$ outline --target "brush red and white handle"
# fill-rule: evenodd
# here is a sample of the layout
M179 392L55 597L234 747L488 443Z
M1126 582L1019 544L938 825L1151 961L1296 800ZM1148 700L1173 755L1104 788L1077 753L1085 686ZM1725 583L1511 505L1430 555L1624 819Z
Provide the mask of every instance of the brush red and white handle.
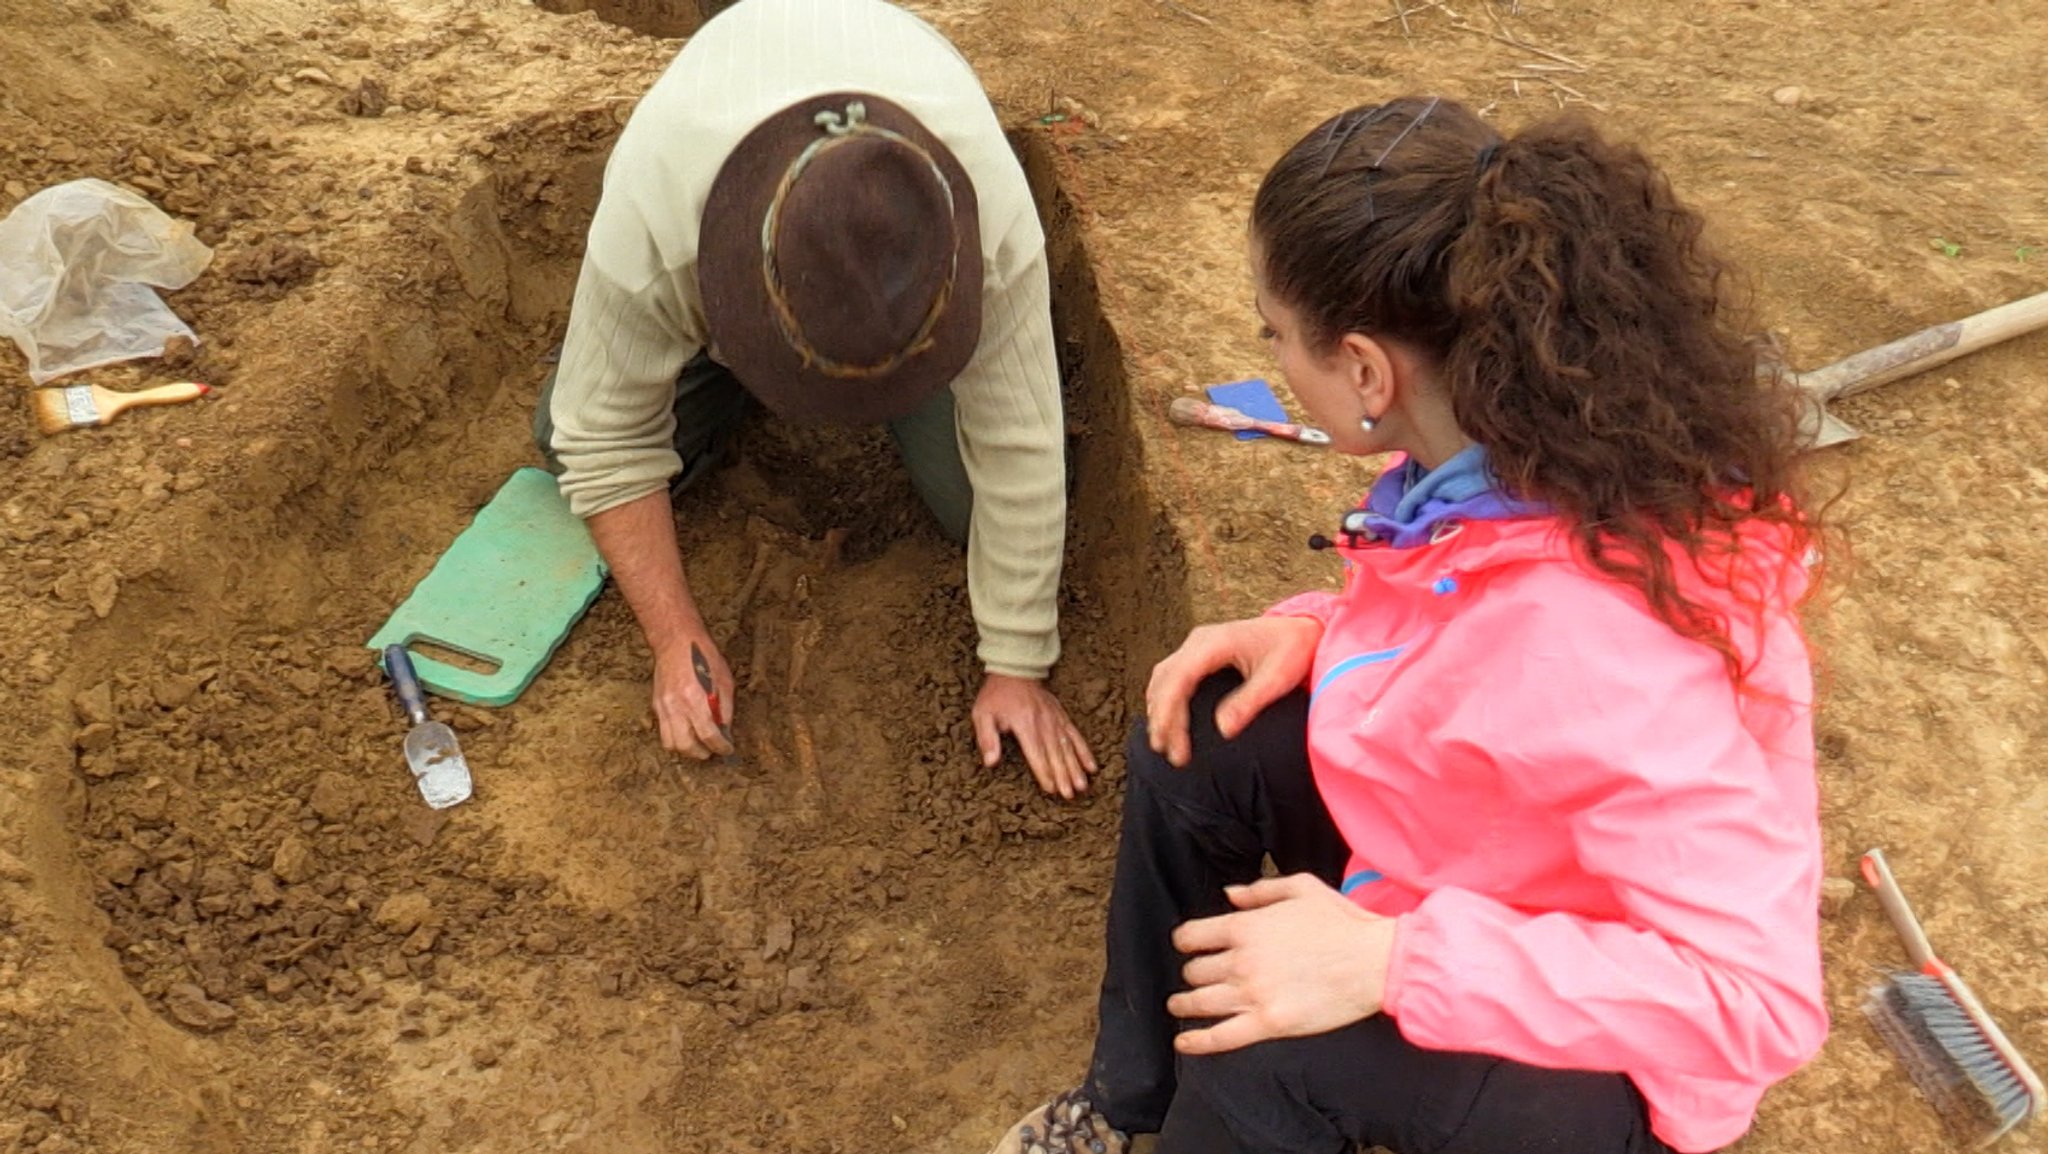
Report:
M1211 403L1192 397L1179 397L1170 404L1168 412L1170 421L1179 425L1229 431L1253 431L1302 444L1321 446L1330 444L1329 435L1321 430L1293 423L1270 421L1252 417L1236 409Z
M1881 849L1873 849L1864 854L1860 864L1863 877L1875 893L1915 967L1928 976L1938 979L1984 1034L1986 1040L2027 1089L2036 1104L2044 1099L2044 1087L2026 1059L2000 1028L1965 981L1936 954L1921 925L1892 874Z
M1909 959L1915 967L1932 976L1939 976L1949 968L1937 956L1921 925L1896 882L1880 849L1873 849L1864 854L1860 864L1862 875L1875 894L1906 949Z

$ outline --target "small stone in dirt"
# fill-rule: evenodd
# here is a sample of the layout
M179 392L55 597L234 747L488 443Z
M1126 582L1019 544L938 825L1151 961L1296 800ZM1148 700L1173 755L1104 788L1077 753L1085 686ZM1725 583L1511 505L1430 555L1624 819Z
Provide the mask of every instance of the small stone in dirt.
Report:
M1782 107L1796 107L1802 102L1804 94L1802 88L1795 85L1787 85L1775 89L1771 95L1772 101Z
M423 924L413 931L400 946L400 952L409 958L432 951L438 939L440 931L435 926Z
M302 245L287 241L271 239L239 254L228 261L224 270L226 276L233 281L266 289L279 293L312 278L322 266L318 258Z
M182 334L175 334L164 341L162 356L163 367L176 371L189 367L196 358L197 346L193 339Z
M793 920L788 915L777 915L769 919L763 933L762 956L764 960L771 960L790 949L793 944L794 930Z
M117 600L120 586L118 577L111 571L103 569L89 577L86 593L88 601L96 617L103 619L109 615Z
M537 955L552 955L560 950L560 939L554 933L547 931L536 931L525 938L524 944L527 950Z
M248 891L252 903L256 908L265 909L274 907L282 902L283 894L273 877L266 873L260 873L253 876L249 884Z
M90 753L105 750L114 743L115 729L111 724L100 722L85 726L74 733L73 744L82 752Z
M219 861L207 866L199 876L199 893L209 896L223 896L232 894L243 888L242 872L230 865Z
M187 704L198 691L212 676L211 670L204 672L160 678L152 686L152 696L160 707L167 710L176 710Z
M310 669L295 668L284 670L277 676L302 696L313 698L322 697L323 681L320 672Z
M1855 883L1847 878L1830 876L1822 880L1820 892L1820 912L1823 917L1830 918L1838 916L1854 896L1857 890Z
M422 848L430 847L439 833L453 817L448 810L425 809L412 811L401 822L403 830L410 839Z
M38 1086L25 1089L22 1094L22 1101L28 1108L48 1113L57 1110L60 1099L56 1091L47 1087Z
M314 813L324 821L332 823L345 821L352 815L359 803L354 781L344 775L333 771L327 771L320 774L309 797L309 804Z
M396 934L410 934L433 913L431 902L423 892L415 890L394 895L385 899L374 912L373 919L379 927Z
M312 877L316 868L315 858L311 848L303 838L289 835L279 846L273 857L272 872L281 880L288 884L302 883Z
M116 885L125 887L133 884L136 877L145 866L147 859L141 851L130 845L122 844L114 847L100 858L100 874Z
M389 96L383 85L375 79L366 77L356 87L341 98L340 108L347 115L366 118L381 117L389 105Z
M232 1025L237 1017L232 1007L210 999L200 987L191 983L176 983L167 990L164 997L165 1009L175 1020L191 1028L205 1032L218 1031Z
M470 1055L473 1065L478 1069L488 1069L497 1065L500 1060L500 1056L496 1047L487 1043L474 1048Z
M73 708L78 720L83 724L110 723L116 717L110 682L102 681L89 689L82 691L73 698Z

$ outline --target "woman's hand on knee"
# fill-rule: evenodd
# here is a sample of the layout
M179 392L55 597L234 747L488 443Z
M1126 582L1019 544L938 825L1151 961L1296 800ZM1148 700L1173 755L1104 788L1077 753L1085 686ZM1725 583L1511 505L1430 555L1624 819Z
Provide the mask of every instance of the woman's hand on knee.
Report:
M1313 875L1298 874L1225 889L1237 912L1183 923L1173 934L1174 947L1192 957L1182 972L1190 988L1169 998L1166 1008L1179 1019L1212 1020L1210 1025L1177 1034L1175 1048L1186 1055L1216 1053L1275 1038L1318 1035L1359 1021L1380 1012L1398 921L1363 910Z
M1176 767L1185 766L1190 758L1189 704L1197 686L1210 675L1225 668L1236 668L1245 681L1218 703L1215 719L1219 733L1227 740L1235 738L1264 708L1306 682L1324 626L1317 620L1300 617L1263 617L1195 628L1179 649L1154 667L1145 697L1149 746Z

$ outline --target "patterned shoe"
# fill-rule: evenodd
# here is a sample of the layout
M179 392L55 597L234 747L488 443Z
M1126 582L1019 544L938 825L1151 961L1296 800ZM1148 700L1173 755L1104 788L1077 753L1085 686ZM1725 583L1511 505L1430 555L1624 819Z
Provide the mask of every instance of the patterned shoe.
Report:
M1112 1127L1093 1107L1077 1088L1061 1094L1044 1105L1028 1113L993 1147L990 1154L1128 1154L1131 1144L1130 1137Z

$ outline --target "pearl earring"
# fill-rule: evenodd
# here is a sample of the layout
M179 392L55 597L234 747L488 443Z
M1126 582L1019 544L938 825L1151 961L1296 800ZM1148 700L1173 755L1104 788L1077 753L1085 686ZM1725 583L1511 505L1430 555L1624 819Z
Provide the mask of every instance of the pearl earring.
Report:
M1376 420L1368 415L1359 419L1359 426L1362 431L1369 433L1373 431L1376 426Z

